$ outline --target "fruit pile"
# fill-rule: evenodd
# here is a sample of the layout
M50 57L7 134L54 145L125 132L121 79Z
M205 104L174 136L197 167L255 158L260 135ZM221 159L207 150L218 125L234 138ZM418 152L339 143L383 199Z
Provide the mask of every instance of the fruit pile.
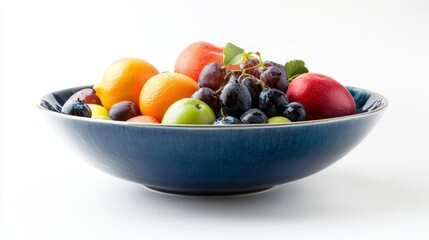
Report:
M144 60L133 58L124 58L115 62L108 67L100 83L95 84L93 88L84 89L71 96L62 107L62 113L77 116L110 120L145 123L178 124L211 124L215 125L281 123L329 118L355 114L356 110L354 99L345 87L330 77L321 74L309 73L304 61L298 60L287 61L284 65L271 61L263 60L260 52L247 52L233 44L228 43L222 48L206 42L195 42L184 49L177 59L173 72L160 72L152 65Z

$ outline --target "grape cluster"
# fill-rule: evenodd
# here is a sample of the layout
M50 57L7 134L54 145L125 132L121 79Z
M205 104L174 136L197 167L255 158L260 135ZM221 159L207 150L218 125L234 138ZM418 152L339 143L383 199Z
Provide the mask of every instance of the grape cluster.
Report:
M262 61L259 54L257 58L251 58L239 65L239 69L235 70L228 70L227 67L217 63L209 63L202 69L198 80L199 88L191 97L201 100L208 104L217 114L218 118L213 124L217 125L245 124L268 123L269 118L277 116L282 116L287 118L291 121L302 121L306 119L306 113L303 105L297 102L289 102L286 93L288 86L288 76L283 65L270 61Z

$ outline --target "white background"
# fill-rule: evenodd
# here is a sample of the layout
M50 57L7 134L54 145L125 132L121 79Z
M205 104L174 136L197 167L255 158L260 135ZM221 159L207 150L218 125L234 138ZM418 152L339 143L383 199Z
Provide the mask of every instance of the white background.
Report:
M429 2L425 0L383 1L333 1L240 1L95 1L3 0L1 7L2 26L1 33L1 138L0 239L259 239L429 239L429 109L428 102L429 72ZM388 111L367 138L347 156L329 168L308 178L284 185L263 194L246 197L215 199L172 197L151 192L139 185L112 177L89 166L52 131L35 107L39 97L50 91L98 82L108 65L115 60L127 56L139 57L152 63L161 71L171 71L177 56L185 46L199 39L221 45L232 42L250 51L259 50L265 58L281 62L295 58L305 60L311 71L329 75L344 84L369 89L380 93L389 99Z

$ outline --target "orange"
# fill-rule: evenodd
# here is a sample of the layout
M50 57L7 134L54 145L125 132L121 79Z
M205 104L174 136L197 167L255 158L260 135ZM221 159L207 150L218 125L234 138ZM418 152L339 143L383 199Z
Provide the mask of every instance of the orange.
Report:
M193 79L198 82L198 78L201 71L206 64L213 62L217 62L223 65L223 48L214 45L210 43L201 41L202 42L195 42L186 47L180 54L177 59L174 67L174 71L185 75Z
M108 109L109 109L115 104L122 101L131 101L138 105L140 92L143 86L149 78L159 73L159 71L151 64L143 60L135 58L122 58L111 64L106 70L101 82L97 84L93 87L101 101L103 106Z
M174 102L183 98L189 98L198 88L198 84L191 78L182 74L169 72L166 72L155 75L148 80L141 90L140 97L140 108L142 115L147 115L155 117L160 122L161 122L165 112Z

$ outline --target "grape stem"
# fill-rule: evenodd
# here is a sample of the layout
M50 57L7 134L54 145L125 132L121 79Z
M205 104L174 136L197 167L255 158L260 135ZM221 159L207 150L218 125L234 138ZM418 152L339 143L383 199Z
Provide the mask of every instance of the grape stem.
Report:
M223 108L220 108L220 113L222 117L228 116L226 115L225 114Z
M246 73L249 70L253 70L260 67L264 69L264 70L268 68L263 64L263 63L261 55L259 52L248 52L244 54L244 55L247 61L248 60L250 55L256 55L258 58L259 62L257 65L250 67L242 69L236 70L231 70L225 75L224 80L225 80L233 73L240 73L240 75L237 80L239 83L246 76L250 77L255 78L265 91L268 88L263 81L255 77L251 74ZM225 82L219 89L215 91L215 94L219 94L222 90L224 86ZM227 66L222 66L222 70L226 70Z
M288 82L290 83L291 82L297 77L302 74L297 74L295 75L294 75L288 78Z
M263 62L262 59L261 54L258 52L254 53L257 55L260 63L257 65L261 65L259 66L261 67L265 70L267 67L261 62Z
M215 91L214 94L216 95L220 94L223 89L223 88L225 84L223 84L220 88Z
M268 88L265 83L265 82L257 78L256 79L261 86L263 90L267 90Z

